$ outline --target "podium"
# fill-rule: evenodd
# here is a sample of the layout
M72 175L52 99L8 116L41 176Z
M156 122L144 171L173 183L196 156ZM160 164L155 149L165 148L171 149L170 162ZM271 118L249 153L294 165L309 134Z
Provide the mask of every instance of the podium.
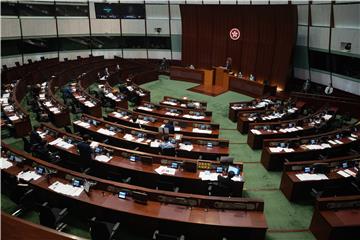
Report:
M213 67L213 69L199 69L204 72L203 73L203 84L197 86L189 89L190 90L196 92L201 93L212 96L216 96L228 91L229 85L229 76L226 69L222 67Z

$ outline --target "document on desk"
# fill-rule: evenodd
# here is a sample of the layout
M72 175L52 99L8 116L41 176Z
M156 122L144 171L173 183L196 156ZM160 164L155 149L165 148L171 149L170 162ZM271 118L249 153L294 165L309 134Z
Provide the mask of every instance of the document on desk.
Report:
M356 176L356 173L352 171L349 169L345 169L344 172L354 177Z
M58 138L54 140L49 143L49 145L55 145L62 141L62 138Z
M136 138L132 135L130 134L126 134L122 137L125 139L129 141L131 141L135 139Z
M59 141L56 145L60 147L65 149L69 149L75 145L71 144L70 144L66 142L61 139L61 141Z
M174 131L181 131L181 127L174 127Z
M146 124L150 123L148 122L150 121L146 121L144 120L139 119L135 122L143 125Z
M156 172L161 175L164 174L171 175L175 175L176 171L176 169L167 167L168 166L160 166L154 170Z
M191 144L192 145L188 145L181 143L179 145L179 149L183 150L190 151L193 149L193 145Z
M70 196L76 197L80 195L83 191L84 190L83 186L79 187L75 187L69 184L64 184L58 181L56 181L48 187L50 189L58 193L59 193Z
M290 152L294 152L294 149L292 148L283 148L284 151L288 153Z
M99 146L99 142L93 141L92 141L90 145L90 147L94 149L95 148Z
M74 122L75 124L85 128L89 128L90 126L90 124L82 121L80 120Z
M358 138L358 136L354 134L349 135L354 138Z
M335 139L337 140L334 140L335 142L339 144L343 144L343 142L339 140Z
M210 130L195 128L194 128L193 127L192 132L199 133L210 134L213 132Z
M1 162L1 169L7 169L13 166L13 163L7 160L9 159L1 157L0 156Z
M351 141L353 141L358 140L352 137L348 137L348 139Z
M200 171L199 176L200 179L204 181L217 181L218 179L218 175L220 175L220 173L216 173L216 172L211 173L210 171Z
M329 140L327 141L333 145L336 145L337 143L332 140Z
M4 107L4 111L9 112L10 112L14 111L14 107L11 105L7 105L9 106Z
M180 114L171 112L166 112L165 115L173 116L177 116Z
M19 119L20 118L16 115L12 115L14 116L10 116L9 118L11 121L15 121Z
M278 147L269 147L270 152L277 153L281 152L283 149L284 148Z
M156 148L160 146L160 142L156 141L152 141L151 143L150 141L150 147Z
M338 174L346 178L349 177L351 177L351 175L342 170L338 171L337 170L337 174Z
M97 130L97 132L105 135L112 136L116 134L116 133L107 129L101 128Z
M300 174L296 174L296 177L301 181L312 181L316 180L314 181L321 180L326 180L329 178L324 174L315 174L304 173Z
M175 106L178 105L176 103L168 101L163 101L163 105L164 104Z
M153 111L153 109L147 107L141 106L139 106L138 109L146 111Z
M324 118L326 121L330 119L331 117L332 119L332 115L326 114L321 118Z
M85 101L84 104L85 106L89 107L93 107L96 105L94 104L90 101Z
M206 117L202 116L198 116L186 114L183 115L184 118L197 119L203 119Z
M26 181L35 180L39 179L42 176L38 174L34 171L25 171L27 172L22 171L18 173L17 176L18 179L22 179Z
M250 131L254 134L257 135L261 135L261 132L260 131L255 129L251 129Z
M95 160L102 162L108 162L112 159L111 155L109 158L107 155L102 155L104 154L100 155L97 155L95 158Z

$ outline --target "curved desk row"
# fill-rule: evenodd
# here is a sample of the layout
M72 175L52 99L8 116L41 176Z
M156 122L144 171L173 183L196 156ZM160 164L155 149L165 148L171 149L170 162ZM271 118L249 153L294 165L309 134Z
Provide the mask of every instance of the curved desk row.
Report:
M5 147L11 151L2 154L7 162L14 157L10 156L16 154L17 159L21 158L21 164L10 162L11 166L2 170L2 178L15 177L22 171L26 170L38 179L27 182L36 191L36 201L47 201L51 204L61 205L86 218L94 216L100 217L110 220L120 221L123 227L134 233L151 236L154 230L166 226L167 230L182 233L187 239L212 238L219 238L224 237L231 239L245 238L250 239L264 239L267 226L263 211L264 203L256 199L212 197L155 190L104 180L75 172L42 161L20 151ZM96 183L96 185L88 188L88 193L77 187L75 191L65 192L58 186L68 186L67 188L76 188L71 185L72 179L77 179L85 184L90 183ZM39 175L35 172L34 165L44 169L45 175ZM126 199L118 198L119 192L126 193ZM45 174L52 171L51 175Z

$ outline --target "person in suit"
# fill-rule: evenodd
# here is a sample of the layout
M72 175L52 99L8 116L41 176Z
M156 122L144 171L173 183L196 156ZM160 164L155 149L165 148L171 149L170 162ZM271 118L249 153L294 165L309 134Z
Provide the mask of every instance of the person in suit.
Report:
M234 181L232 179L235 175L236 174L232 171L229 171L227 175L227 176L218 175L218 179L217 186L218 186L217 191L218 191L217 195L222 196L231 196L233 191L233 185Z
M164 128L166 129L167 128L168 129L168 133L171 134L175 133L174 132L174 126L173 122L169 120L165 125Z
M33 147L34 146L42 142L42 139L40 135L37 131L39 128L39 127L40 126L37 125L33 126L33 129L30 134L30 143Z
M77 145L80 157L80 168L82 172L91 165L90 164L90 163L92 159L92 150L89 143L90 137L89 135L85 134L83 137L83 141L79 142Z
M163 142L159 145L161 146L159 146L162 150L167 149L175 148L175 145L172 143L171 142L169 136L170 135L165 134L163 137Z
M225 68L229 71L231 71L232 67L232 58L231 57L227 57L225 65Z
M37 157L43 160L50 162L51 160L51 155L49 149L48 149L46 140L42 140L39 144L35 146L33 152L33 156Z

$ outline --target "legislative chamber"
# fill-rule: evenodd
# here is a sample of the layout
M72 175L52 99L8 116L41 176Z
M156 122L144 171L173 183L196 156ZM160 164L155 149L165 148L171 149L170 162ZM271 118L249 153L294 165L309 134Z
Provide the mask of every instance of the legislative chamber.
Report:
M360 239L360 75L359 71L360 3L353 1L263 1L223 0L181 1L123 0L85 1L37 0L23 1L3 0L1 4L1 199L1 238L21 240L53 239L132 240L236 240L240 239L263 240L297 239L314 240Z

